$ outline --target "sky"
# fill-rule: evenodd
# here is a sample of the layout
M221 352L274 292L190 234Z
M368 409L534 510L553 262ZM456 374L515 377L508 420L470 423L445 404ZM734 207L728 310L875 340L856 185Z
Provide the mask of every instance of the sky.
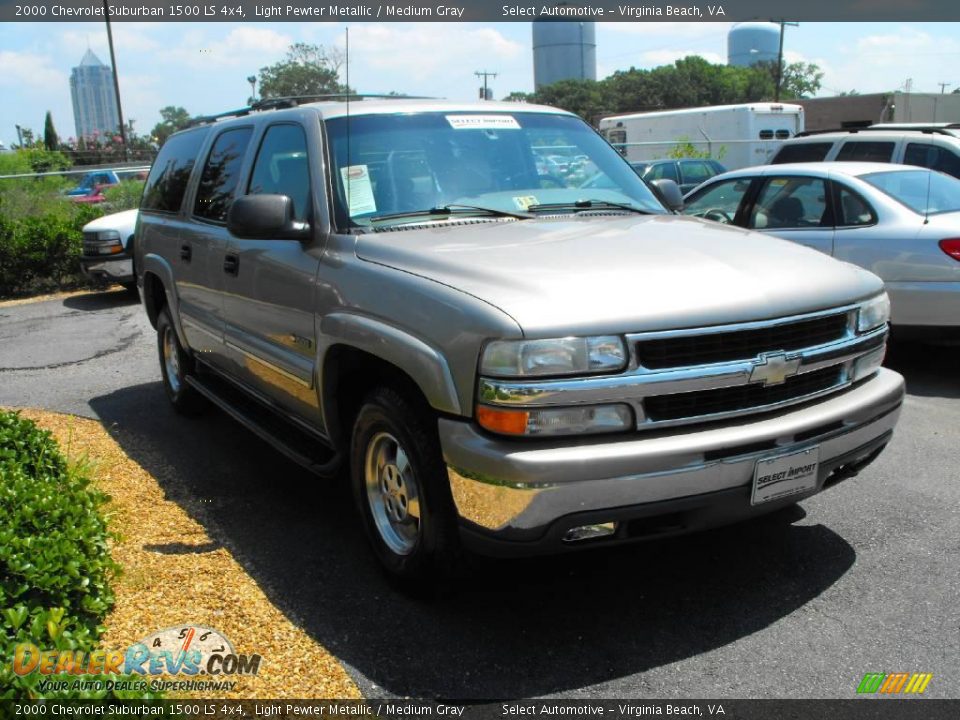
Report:
M291 42L304 42L343 48L345 23L169 23L117 22L113 28L125 120L134 119L136 132L146 135L158 120L161 106L180 105L193 115L212 114L243 106L251 92L246 79L262 67L280 61ZM480 82L474 75L477 70L498 73L489 82L497 99L513 91L533 91L531 23L350 23L350 85L363 93L395 92L461 100L475 99ZM940 92L939 82L949 83L947 93L960 85L960 23L811 23L786 28L785 60L815 62L824 72L822 97L853 89L861 93L902 89L909 78L914 92ZM8 146L16 140L16 124L42 132L45 112L51 111L58 132L63 138L75 135L68 76L88 48L110 65L105 27L99 23L0 23L0 140ZM695 53L712 62L725 62L729 23L597 22L598 79L629 67L652 68Z

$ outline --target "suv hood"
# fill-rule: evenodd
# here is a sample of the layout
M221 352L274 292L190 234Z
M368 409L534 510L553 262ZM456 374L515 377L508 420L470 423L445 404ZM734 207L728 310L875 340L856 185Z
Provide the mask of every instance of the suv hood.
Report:
M768 236L692 218L661 216L598 217L583 215L520 221L443 221L404 230L372 232L357 237L356 252L360 258L437 281L480 298L510 315L529 337L559 334L615 333L713 325L786 316L847 304L879 293L883 282L871 273L808 248Z

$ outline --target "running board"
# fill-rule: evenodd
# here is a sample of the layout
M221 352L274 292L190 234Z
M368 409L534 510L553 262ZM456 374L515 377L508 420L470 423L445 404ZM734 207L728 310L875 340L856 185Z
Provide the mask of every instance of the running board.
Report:
M254 400L228 382L208 373L201 376L189 375L185 380L201 394L235 420L269 444L288 458L315 474L327 478L334 478L340 467L343 455L327 447L319 437L312 436L294 424L285 420L275 412Z

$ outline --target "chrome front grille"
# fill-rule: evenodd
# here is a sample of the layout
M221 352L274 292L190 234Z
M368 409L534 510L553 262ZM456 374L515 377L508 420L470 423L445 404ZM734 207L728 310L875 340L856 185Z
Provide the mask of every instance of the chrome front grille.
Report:
M637 362L647 369L659 369L692 366L736 360L751 359L764 352L775 351L792 351L815 346L841 339L847 331L848 317L846 312L798 321L768 325L755 328L705 334L681 335L639 341L636 345Z
M804 315L722 326L626 334L630 358L626 370L616 374L556 379L519 379L479 378L477 399L480 404L514 408L540 408L624 403L633 409L638 430L707 422L776 410L839 391L852 383L854 366L858 359L882 350L886 340L886 326L862 333L856 331L857 306L852 305Z
M778 385L767 386L757 383L717 389L649 397L643 402L648 422L669 421L693 417L733 413L768 406L780 405L784 403L817 395L842 383L843 379L842 367L834 366L812 372L793 376Z
M96 232L83 232L82 249L83 255L88 256L94 256L99 254L99 249L101 244L99 240Z

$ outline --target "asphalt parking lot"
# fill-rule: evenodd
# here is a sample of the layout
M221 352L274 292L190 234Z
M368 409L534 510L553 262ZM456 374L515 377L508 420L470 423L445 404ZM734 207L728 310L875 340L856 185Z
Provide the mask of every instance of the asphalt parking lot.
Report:
M128 455L156 477L165 491L229 548L279 608L342 661L366 695L486 699L551 695L570 698L850 698L866 672L931 672L927 696L960 698L960 508L960 350L895 344L886 363L906 376L909 392L895 437L881 458L861 475L807 501L790 517L754 522L693 537L622 549L519 562L485 562L454 592L428 602L399 595L384 581L366 548L346 492L316 480L216 410L190 421L171 412L159 381L154 334L137 300L119 292L0 307L0 406L33 406L97 418L110 428Z

